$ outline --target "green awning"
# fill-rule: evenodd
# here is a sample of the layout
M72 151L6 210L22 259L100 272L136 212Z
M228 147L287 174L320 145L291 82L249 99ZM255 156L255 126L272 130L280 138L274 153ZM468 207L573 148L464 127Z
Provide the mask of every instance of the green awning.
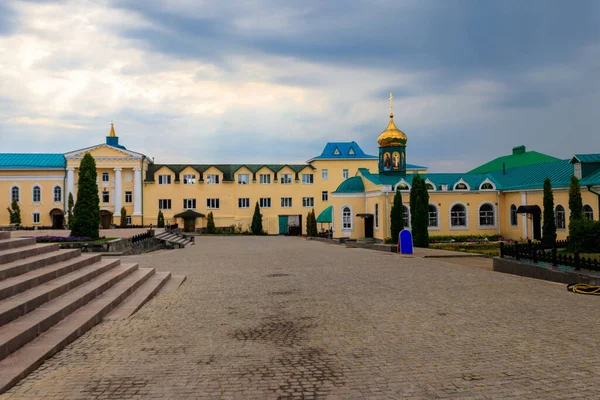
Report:
M330 207L325 208L319 215L316 220L317 223L332 223L332 218L333 206L328 206Z

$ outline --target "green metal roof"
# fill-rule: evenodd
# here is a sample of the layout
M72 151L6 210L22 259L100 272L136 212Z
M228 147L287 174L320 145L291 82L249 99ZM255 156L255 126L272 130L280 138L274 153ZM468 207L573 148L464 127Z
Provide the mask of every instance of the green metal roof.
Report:
M66 161L63 154L51 154L47 153L43 154L29 153L0 153L0 169L34 169L38 168L43 169L47 168L50 169L64 169L66 166Z
M600 154L575 154L571 160L571 162L577 161L583 163L600 163Z
M513 149L513 153L510 155L499 157L480 166L468 172L471 173L486 173L494 171L503 171L503 164L506 169L555 161L560 161L558 158L534 151L526 151L525 146L519 146L514 148Z
M322 211L316 219L317 224L318 223L332 223L333 206L330 205Z
M347 179L339 185L334 193L361 193L365 191L364 184L360 176L356 176Z

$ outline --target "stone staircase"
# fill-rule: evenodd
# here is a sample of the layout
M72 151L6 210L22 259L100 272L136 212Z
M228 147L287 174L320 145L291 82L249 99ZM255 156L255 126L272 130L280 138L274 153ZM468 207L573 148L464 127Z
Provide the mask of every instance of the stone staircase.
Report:
M60 250L58 244L35 244L35 238L11 238L9 232L0 232L0 393L4 392L35 369L45 360L100 322L103 318L116 319L126 318L134 313L171 279L170 288L177 288L186 277L176 277L172 280L170 272L157 272L152 268L139 268L137 264L121 263L121 259L102 259L99 254L83 253L78 249Z
M171 231L165 231L155 235L155 238L166 242L171 245L176 245L180 248L184 248L189 244L194 244L194 236L184 236Z

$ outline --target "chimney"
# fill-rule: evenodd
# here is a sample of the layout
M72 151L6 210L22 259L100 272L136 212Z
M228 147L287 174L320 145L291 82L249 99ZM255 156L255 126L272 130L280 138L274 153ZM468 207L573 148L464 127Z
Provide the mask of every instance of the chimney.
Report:
M512 155L516 155L525 154L526 152L526 147L523 145L515 147L512 150Z

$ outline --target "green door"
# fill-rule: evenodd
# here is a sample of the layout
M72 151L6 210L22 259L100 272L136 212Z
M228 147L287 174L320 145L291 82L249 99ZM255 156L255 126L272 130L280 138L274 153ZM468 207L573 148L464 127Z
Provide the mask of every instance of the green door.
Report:
M288 233L288 216L279 216L279 233L280 235L284 235Z

